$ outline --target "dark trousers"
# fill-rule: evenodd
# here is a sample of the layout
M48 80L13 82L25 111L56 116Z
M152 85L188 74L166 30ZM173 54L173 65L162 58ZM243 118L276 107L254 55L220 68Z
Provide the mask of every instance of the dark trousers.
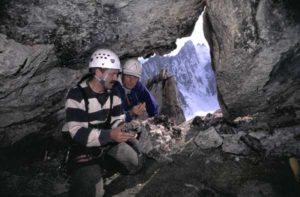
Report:
M81 167L75 170L72 175L71 180L70 197L100 197L104 195L103 182L103 177L102 173L104 169L111 171L117 171L124 174L132 174L137 172L141 167L141 162L139 159L138 153L129 145L126 143L118 143L118 144L109 149L103 156L93 163Z

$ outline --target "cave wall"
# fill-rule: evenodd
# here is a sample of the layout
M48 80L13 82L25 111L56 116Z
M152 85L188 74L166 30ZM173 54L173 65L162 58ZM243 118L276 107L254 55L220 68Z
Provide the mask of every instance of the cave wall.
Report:
M168 117L170 121L177 125L182 123L186 121L186 118L185 118L183 109L181 105L179 93L176 81L176 77L171 75L168 75L164 69L161 69L159 74L158 74L147 80L146 85L146 86L149 90L155 99L158 105L158 110L160 115L164 115Z
M1 113L0 118L0 146L6 146L11 144L34 132L42 132L46 135L57 134L64 118L64 101L67 90L80 76L83 71L69 69L65 67L57 67L58 60L55 54L54 45L37 45L31 46L18 43L11 39L8 39L5 34L0 34L0 87L0 109Z
M85 61L86 57L96 48L101 47L108 47L114 50L121 56L142 56L164 51L174 49L176 38L186 36L190 34L197 19L203 8L203 2L200 0L191 0L187 1L179 0L164 0L166 1L154 0L150 1L144 0L38 0L29 0L25 1L21 0L4 0L0 8L1 13L0 17L0 32L7 35L18 42L28 45L37 44L54 44L56 53L64 64L72 66Z
M300 6L298 1L294 0L254 0L248 1L226 0L212 0L207 2L206 13L204 19L204 23L205 35L209 43L211 50L213 67L215 71L220 103L224 114L229 119L233 119L239 116L256 114L254 115L275 126L279 126L282 124L299 124L300 116Z
M38 132L47 135L59 135L59 130L64 120L64 100L67 90L86 72L87 58L96 47L108 47L115 51L123 59L133 56L148 56L154 53L166 53L175 48L176 38L189 35L205 4L206 10L204 21L205 34L210 46L213 66L216 76L219 100L223 112L228 119L250 114L258 114L266 121L276 125L283 123L296 124L300 118L300 22L300 6L296 0L254 0L248 1L226 0L211 0L207 1L195 0L186 1L180 0L153 1L141 0L66 0L62 1L56 0L2 0L0 7L0 146L6 146L14 143L29 134Z
M29 134L38 133L45 136L59 136L64 119L64 103L67 90L79 80L80 76L87 72L87 59L96 47L107 47L113 50L123 59L133 56L145 56L155 53L161 53L169 51L175 48L176 38L190 35L194 25L203 9L204 3L200 0L167 0L163 1L157 0L150 1L145 0L13 0L2 0L0 6L0 115L0 147L5 147L15 143Z

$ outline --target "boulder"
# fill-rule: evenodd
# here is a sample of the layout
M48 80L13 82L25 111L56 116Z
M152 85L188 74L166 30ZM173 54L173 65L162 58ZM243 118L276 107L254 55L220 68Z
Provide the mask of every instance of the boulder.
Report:
M209 43L211 51L213 68L216 75L217 86L220 105L224 114L227 119L233 119L242 115L259 113L258 118L270 123L275 126L279 126L285 124L295 124L299 123L300 117L300 66L300 43L299 2L295 0L279 1L274 0L248 1L220 0L222 1L207 1L206 12L204 19L204 23L205 35Z
M169 75L165 69L161 69L160 73L156 75L148 80L146 85L149 89L157 102L159 107L159 112L160 114L168 116L174 123L179 124L185 121L185 118L183 110L181 106L176 80L175 76L171 75Z
M81 76L87 72L87 62L91 53L98 47L106 47L112 49L122 58L144 56L174 49L176 38L188 35L192 32L193 27L204 6L202 0L182 1L170 1L166 2L141 0L137 1L117 0L112 1L104 0L89 1L67 0L62 1L58 0L30 0L26 1L20 0L4 1L0 5L0 124L0 148L13 144L31 133L38 133L43 136L58 136L64 121L64 102L68 89L75 85ZM148 17L144 17L146 13Z

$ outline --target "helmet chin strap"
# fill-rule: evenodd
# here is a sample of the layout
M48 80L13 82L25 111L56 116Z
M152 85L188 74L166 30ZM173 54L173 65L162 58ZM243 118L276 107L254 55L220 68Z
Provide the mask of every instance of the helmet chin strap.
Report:
M103 87L105 88L105 83L108 75L105 71L104 76L105 77L100 78L95 75L94 76Z

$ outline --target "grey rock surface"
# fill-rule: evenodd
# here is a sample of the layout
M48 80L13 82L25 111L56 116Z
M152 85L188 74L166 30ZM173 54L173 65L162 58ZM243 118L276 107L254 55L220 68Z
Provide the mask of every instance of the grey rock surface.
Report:
M211 48L212 60L213 66L215 71L220 103L223 111L227 118L231 119L241 115L252 114L258 112L269 114L263 117L274 125L279 125L284 122L295 123L300 119L299 105L300 87L300 20L300 6L298 1L294 0L283 1L267 0L239 1L229 0L231 1L220 0L222 1L207 1L205 21L205 33Z
M281 128L275 129L271 135L260 140L261 142L262 147L265 151L267 155L277 156L281 155L294 156L300 156L300 140L299 142L300 131L298 126L292 126L294 127Z
M40 132L44 135L50 134L55 135L59 134L59 127L64 117L64 101L65 95L68 89L76 80L81 74L79 70L73 70L66 68L57 66L58 62L53 45L40 45L26 46L9 39L4 35L0 33L0 77L1 81L0 100L0 146L3 147L12 144L26 136L32 133Z
M162 68L161 72L156 75L148 80L147 85L148 88L158 104L159 109L159 114L165 115L169 117L174 123L178 124L182 123L186 120L184 114L183 108L182 108L180 100L180 96L176 81L176 77L172 75L167 74L164 76L162 76L162 73L167 70L164 70Z
M199 132L200 133L196 136L195 141L196 145L203 149L206 149L219 147L223 143L223 139L221 137L216 131L214 127L211 127L207 129L207 130Z
M204 149L195 143L207 143L207 138L200 139L199 135L211 130L211 133L221 134L211 126L216 123L212 120L216 118L221 119L219 112L202 119L204 123L208 125L209 130L202 129L194 125L192 120L176 126L168 119L161 117L156 117L142 123L141 130L147 130L148 137L141 136L142 147L145 153L152 153L153 148L156 154L145 157L144 169L136 175L122 175L118 173L111 177L105 179L106 195L115 197L130 196L177 196L238 196L242 197L251 196L299 196L300 192L299 185L292 173L288 162L292 157L295 161L300 158L300 152L295 151L299 146L299 126L277 129L272 133L265 131L259 131L256 136L251 130L243 130L242 125L251 123L242 121L233 127L239 132L230 135L235 141L227 141L228 145L243 144L241 137L248 134L260 141L264 148L269 147L268 154L258 154L252 150L245 156L244 151L238 152L226 152L219 147L212 147ZM8 154L6 160L1 160L0 165L0 196L53 196L68 197L69 178L58 172L59 160L59 154L54 148L58 145L52 142L40 140L39 151L43 154L32 156L29 150L36 154L36 145L19 146L23 150L22 154ZM174 135L178 128L182 131L180 136ZM176 143L170 143L169 139L176 140ZM170 146L167 152L164 145ZM44 144L50 145L45 150ZM5 153L0 149L1 156ZM283 137L284 133L292 133L287 135ZM290 146L291 142L298 144ZM219 124L223 124L220 120Z
M239 133L234 135L230 134L225 134L221 136L225 139L223 139L222 150L223 151L227 153L236 154L246 155L250 153L250 151L249 147L240 140L241 136L245 135L245 133L243 132L239 132Z
M175 39L190 34L193 26L203 8L202 0L179 1L115 0L111 1L105 0L63 0L27 0L3 0L0 5L0 168L0 196L65 196L68 188L67 179L60 177L57 173L59 146L44 137L59 135L64 117L64 98L69 88L75 84L86 70L86 59L96 47L108 47L117 52L121 59L133 56L148 56L154 52L161 53L169 51L175 47ZM171 157L174 162L155 171L143 186L128 181L136 178L125 178L119 186L135 186L135 196L245 196L249 193L265 195L290 196L299 196L299 183L295 182L286 158L291 156L300 159L299 141L300 93L299 89L300 71L300 50L299 3L295 0L278 1L256 0L246 1L220 0L218 1L206 1L206 35L211 46L213 68L216 74L218 96L225 116L230 119L243 115L252 115L263 118L264 122L249 122L240 129L229 124L223 127L225 120L220 118L207 117L204 127L218 126L219 130L236 136L237 143L242 143L235 132L248 131L262 149L262 156L252 151L245 157L225 153L219 148L200 149L195 143L194 139L201 131L196 124L192 129L186 128L188 139L182 143L183 148ZM254 135L250 133L259 130L263 130L264 135ZM170 144L175 145L169 138L165 138ZM247 145L253 148L250 139ZM149 149L156 145L151 143ZM198 145L203 142L198 139Z
M191 33L193 27L199 15L203 9L203 5L201 0L182 1L175 1L171 0L163 1L156 0L152 1L142 0L97 0L93 1L89 0L38 0L30 0L26 1L20 0L13 0L11 1L3 1L1 7L1 19L0 32L5 34L19 42L26 44L54 44L57 53L64 64L72 65L72 64L85 61L88 54L94 49L98 47L108 47L114 50L121 56L140 56L168 50L174 49L176 38L186 36Z
M174 49L176 38L189 35L204 6L201 0L183 1L175 1L117 0L112 1L102 0L93 1L89 0L78 1L68 0L59 1L55 0L30 0L26 1L20 0L5 1L1 1L0 10L0 110L0 148L13 144L31 133L39 133L44 136L58 136L64 120L64 103L67 90L75 84L83 74L87 73L87 65L88 57L95 48L102 47L107 47L113 50L122 58L137 56L146 56L155 52L158 53Z

